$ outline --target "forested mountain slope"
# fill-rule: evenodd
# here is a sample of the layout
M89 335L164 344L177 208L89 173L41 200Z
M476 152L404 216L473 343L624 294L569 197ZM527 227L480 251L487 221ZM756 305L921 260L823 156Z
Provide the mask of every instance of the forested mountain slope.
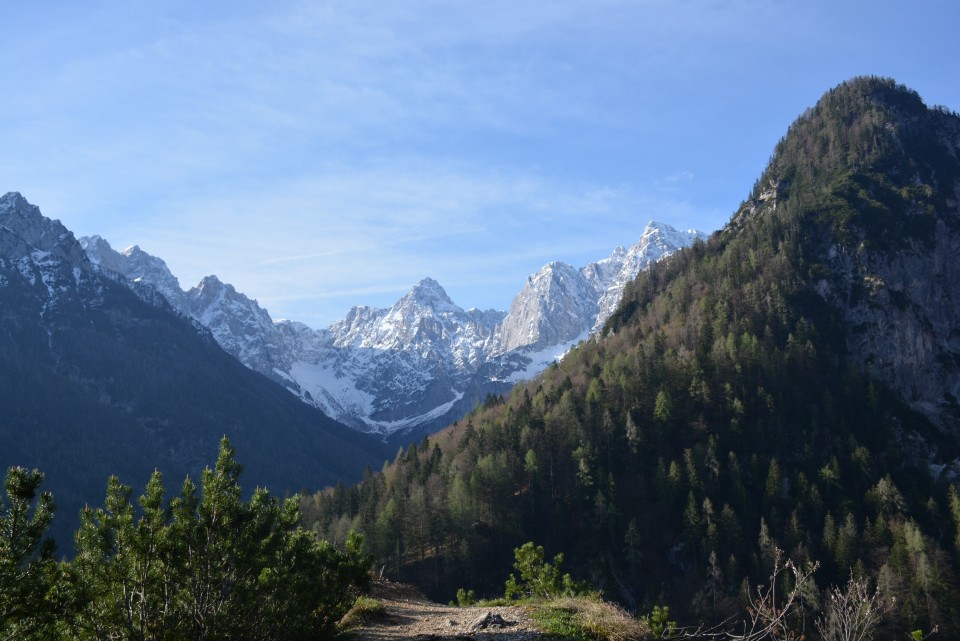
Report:
M143 486L155 468L161 470L174 488L189 474L196 478L224 434L236 444L245 460L250 487L269 487L278 494L360 478L365 465L382 465L383 445L338 423L298 401L282 387L248 369L221 349L207 331L174 312L154 288L144 285L133 289L117 281L120 276L92 265L74 236L57 221L49 220L16 192L0 197L0 438L0 470L15 465L39 469L47 474L44 489L53 493L59 506L53 529L61 543L68 543L83 506L101 500L111 473L133 486Z
M949 635L958 634L957 578L960 510L954 465L960 450L955 393L960 377L956 346L960 308L957 271L960 117L940 109L928 109L915 93L889 80L861 77L834 88L792 125L748 199L721 232L638 275L600 337L575 350L536 381L520 386L430 441L401 453L392 467L354 487L339 487L304 503L318 529L337 538L353 527L365 533L392 572L442 596L461 586L494 592L510 564L510 549L529 539L567 554L568 568L633 608L665 603L687 620L720 621L740 606L743 583L765 582L777 547L798 563L820 561L798 628L810 634L819 589L845 583L851 572L869 575L898 605L887 622L895 633L938 625Z

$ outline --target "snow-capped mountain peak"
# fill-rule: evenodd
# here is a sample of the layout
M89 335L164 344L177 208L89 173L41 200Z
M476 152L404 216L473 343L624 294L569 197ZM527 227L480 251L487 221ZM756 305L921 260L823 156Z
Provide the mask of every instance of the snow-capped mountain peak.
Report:
M698 240L706 240L707 234L693 229L684 231L680 231L663 222L649 221L639 239L623 256L616 251L608 258L611 266L619 263L619 268L614 275L609 268L605 272L611 275L607 278L598 278L596 286L601 295L598 304L598 314L591 331L599 331L620 302L625 285L636 277L641 270Z
M18 192L9 192L0 197L0 230L3 234L4 255L9 259L21 258L37 252L53 254L71 260L83 260L84 253L71 232L62 225L59 220L50 220L43 216L37 206L31 204Z
M108 241L97 235L79 238L79 242L85 251L91 263L119 274L134 282L144 282L154 287L175 310L185 313L186 301L178 280L172 273L163 260L144 251L137 245L133 245L120 252L113 249Z
M537 349L571 340L581 334L585 326L590 327L596 314L596 293L588 280L575 268L564 262L553 261L528 278L524 287L511 304L509 313L504 320L499 333L498 353L504 353L523 347Z
M25 292L30 292L29 296L38 303L42 323L50 311L73 305L84 305L80 292L81 284L88 284L93 268L73 234L58 221L48 219L41 214L39 208L31 204L17 192L10 192L0 197L0 290L10 287Z
M628 249L617 246L608 257L585 266L578 270L562 262L551 262L529 277L525 286L511 304L510 311L501 328L497 353L502 353L521 348L537 351L556 345L570 342L600 330L619 303L625 285L651 264L705 236L695 230L683 232L663 223L651 221L645 228L639 241Z
M274 322L259 304L211 275L184 293L163 262L134 246L118 254L100 237L81 239L93 262L131 278L152 283L177 309L208 328L221 346L248 366L279 381L305 401L317 406L338 420L367 431L407 433L408 439L457 420L488 393L503 393L513 380L534 375L576 343L600 328L619 301L624 285L652 262L692 242L700 232L680 232L666 224L650 222L637 243L628 248L617 246L607 257L578 269L562 261L553 261L529 276L508 311L461 309L434 278L423 278L389 308L354 306L343 319L320 331L289 320Z
M453 303L444 289L438 282L431 278L427 277L418 282L403 298L401 302L414 303L421 307L433 309L434 311L441 312L445 311L462 312L461 308Z

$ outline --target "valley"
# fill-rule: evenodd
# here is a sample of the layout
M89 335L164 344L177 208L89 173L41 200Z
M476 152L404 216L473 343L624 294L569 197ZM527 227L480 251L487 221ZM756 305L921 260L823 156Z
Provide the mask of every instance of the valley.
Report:
M12 466L0 515L0 585L7 600L36 615L6 614L16 634L68 638L68 627L95 639L100 621L131 639L129 608L139 602L142 630L170 630L170 638L216 638L216 625L256 639L327 637L377 575L413 584L436 601L502 599L512 608L545 584L549 597L601 593L644 621L637 639L662 635L667 616L696 638L756 615L772 612L777 624L751 638L839 638L828 620L835 595L867 585L884 617L868 630L888 639L960 636L960 291L960 115L927 105L916 92L887 78L858 77L836 85L789 127L759 178L727 223L708 237L651 222L636 245L579 268L554 261L529 277L506 311L463 310L434 279L424 278L390 308L358 307L325 330L274 318L256 302L212 275L185 292L162 261L135 247L117 253L99 236L80 239L14 192L0 198L0 397L6 412L0 427L0 464ZM77 555L58 562L44 535L68 542L74 529ZM185 625L167 614L191 606L199 613ZM462 632L459 621L448 634L433 627L412 632L446 638ZM54 498L68 519L51 527ZM208 589L223 595L222 608L204 600ZM417 597L415 607L454 615ZM373 623L369 639L391 635ZM203 464L219 442L215 466Z

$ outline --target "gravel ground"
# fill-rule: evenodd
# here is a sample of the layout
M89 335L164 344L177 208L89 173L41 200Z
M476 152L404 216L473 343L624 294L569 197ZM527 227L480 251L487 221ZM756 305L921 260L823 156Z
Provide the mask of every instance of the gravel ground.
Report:
M524 608L518 606L498 607L458 607L439 604L432 602L411 586L389 582L379 582L374 585L371 596L384 602L385 614L365 623L357 631L355 641L388 641L402 639L420 641L529 641L542 635ZM480 630L475 624L489 615L494 616L499 615L508 625L490 624Z

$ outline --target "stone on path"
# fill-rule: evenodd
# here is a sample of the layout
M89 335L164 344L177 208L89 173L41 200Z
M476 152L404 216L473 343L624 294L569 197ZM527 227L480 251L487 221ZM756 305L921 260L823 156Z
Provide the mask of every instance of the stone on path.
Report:
M490 626L501 627L508 627L518 624L514 620L513 622L504 620L501 615L488 612L487 613L475 621L469 628L473 632L485 629Z

